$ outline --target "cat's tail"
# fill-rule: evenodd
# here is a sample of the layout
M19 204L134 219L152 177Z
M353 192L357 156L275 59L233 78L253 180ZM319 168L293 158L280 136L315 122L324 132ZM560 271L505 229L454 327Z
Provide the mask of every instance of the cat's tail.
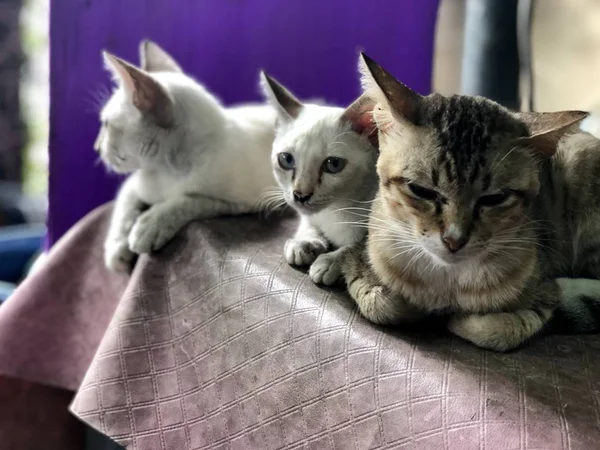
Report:
M580 278L558 278L557 281L561 290L561 294L562 300L560 306L555 310L552 318L547 326L547 331L552 334L579 334L600 333L600 280Z

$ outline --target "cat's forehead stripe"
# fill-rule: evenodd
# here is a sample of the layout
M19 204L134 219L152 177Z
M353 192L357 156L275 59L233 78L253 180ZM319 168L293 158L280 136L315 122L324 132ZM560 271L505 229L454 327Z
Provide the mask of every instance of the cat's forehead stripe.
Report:
M508 113L497 104L470 97L460 96L454 96L446 98L436 94L427 98L420 116L421 125L432 127L436 130L441 149L437 164L450 182L474 182L482 173L481 168L485 166L487 161L486 156L489 145L495 132L503 130L515 129L515 122Z

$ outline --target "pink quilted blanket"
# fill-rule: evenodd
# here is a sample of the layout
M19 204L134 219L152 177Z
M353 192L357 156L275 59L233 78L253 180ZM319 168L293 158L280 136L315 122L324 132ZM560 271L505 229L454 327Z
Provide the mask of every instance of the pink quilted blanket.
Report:
M61 388L60 392L77 391L70 410L79 418L129 449L145 450L230 449L494 449L600 449L600 337L542 337L518 352L503 355L484 351L448 335L419 330L395 332L374 326L362 319L344 293L315 287L306 275L288 266L280 256L284 240L294 231L294 219L266 221L251 217L222 219L193 224L161 252L140 259L131 278L110 274L102 267L102 242L111 207L107 206L92 213L57 245L42 268L0 309L0 373L11 378L0 378L0 400L9 393L16 403L15 383L31 382L40 389ZM41 421L30 448L67 448L66 432L74 426L66 414L66 396L50 401L46 393L30 398L55 407L53 415ZM9 428L0 416L0 442L16 442L14 420ZM66 435L52 437L63 446L48 445L51 429Z

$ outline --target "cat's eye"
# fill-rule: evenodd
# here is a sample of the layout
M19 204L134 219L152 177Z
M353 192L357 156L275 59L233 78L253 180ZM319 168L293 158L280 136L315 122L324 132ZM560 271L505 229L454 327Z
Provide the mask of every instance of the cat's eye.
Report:
M439 193L435 191L421 186L414 183L409 183L408 186L411 192L416 196L422 199L429 200L437 200L441 198Z
M323 166L324 171L330 173L335 174L341 172L345 167L347 162L345 159L337 157L329 157L324 161Z
M477 203L479 207L480 206L487 207L491 207L498 206L502 204L508 199L510 195L510 191L504 191L499 193L480 197Z
M279 166L284 170L291 170L295 168L295 162L294 158L292 154L285 152L281 152L283 153L279 153L277 157Z

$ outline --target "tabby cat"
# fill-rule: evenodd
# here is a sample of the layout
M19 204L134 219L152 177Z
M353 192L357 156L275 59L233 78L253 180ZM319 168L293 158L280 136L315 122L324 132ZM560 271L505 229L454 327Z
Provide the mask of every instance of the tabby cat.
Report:
M549 113L514 113L486 98L465 96L419 95L400 83L369 57L362 55L361 68L365 92L377 103L372 116L379 133L380 156L378 160L379 191L371 211L367 241L345 254L342 268L349 291L364 316L375 323L394 324L416 320L430 314L448 315L449 331L481 347L501 351L511 350L546 328L555 315L575 319L579 331L590 331L597 326L591 313L600 294L600 182L600 141L588 134L577 132L577 125L588 113L577 111Z

